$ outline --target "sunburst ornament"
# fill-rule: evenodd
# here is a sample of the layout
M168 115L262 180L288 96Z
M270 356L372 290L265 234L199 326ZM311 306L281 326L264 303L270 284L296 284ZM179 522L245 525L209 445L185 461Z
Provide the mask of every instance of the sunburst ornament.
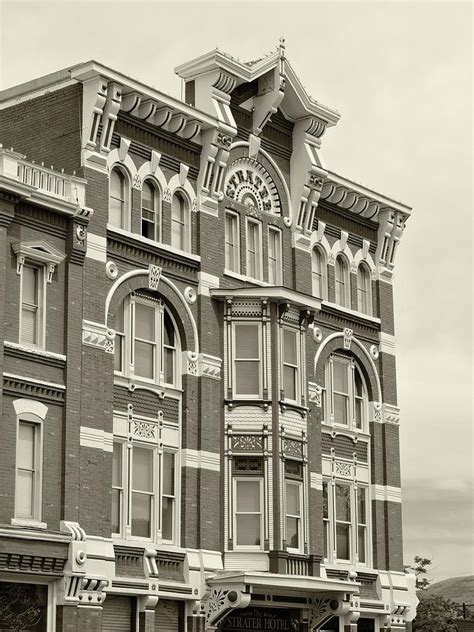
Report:
M243 157L236 160L229 166L226 177L224 190L226 195L235 201L245 205L259 213L264 212L281 215L281 204L276 185L267 170L258 162L251 158Z

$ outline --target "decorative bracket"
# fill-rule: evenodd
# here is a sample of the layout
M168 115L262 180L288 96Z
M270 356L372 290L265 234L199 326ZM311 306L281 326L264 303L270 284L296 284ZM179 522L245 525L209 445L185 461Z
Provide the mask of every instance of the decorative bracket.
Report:
M312 632L320 629L322 625L328 621L334 616L345 615L349 612L351 605L349 601L342 600L327 594L323 594L308 598L308 606L310 609L308 620L308 632Z
M220 588L212 588L206 602L205 607L206 618L205 627L206 632L210 632L218 629L218 625L227 615L232 609L239 608L246 608L249 604L251 599L251 595L238 590L218 587Z

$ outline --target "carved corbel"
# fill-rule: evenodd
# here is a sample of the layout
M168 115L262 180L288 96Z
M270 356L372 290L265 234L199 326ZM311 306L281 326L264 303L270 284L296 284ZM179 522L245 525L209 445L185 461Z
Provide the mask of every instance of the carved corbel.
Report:
M387 270L390 277L393 271L394 265L395 255L406 223L407 215L400 211L395 211L392 209L386 208L381 210L378 215L379 224L378 237L378 245L375 257L375 261L378 268L382 270Z
M318 630L324 623L328 621L334 616L345 616L349 611L351 606L349 601L345 601L326 594L321 594L308 599L309 616L308 619L308 632L312 632Z
M244 593L238 590L225 588L212 588L207 598L205 606L205 628L206 632L217 630L219 624L227 615L232 610L238 608L245 608L249 605L251 597L250 593Z
M99 76L84 82L83 87L83 113L82 146L90 150L94 151L96 147L97 136L98 130L107 96L107 81L103 78Z
M202 133L203 148L201 154L201 162L198 180L198 185L201 197L200 206L208 212L216 214L218 202L223 199L224 195L223 190L223 182L229 156L229 152L232 141L232 136L228 130L213 129Z
M107 89L107 97L103 112L101 119L102 127L101 144L100 149L107 154L110 150L110 145L115 124L121 104L122 96L122 87L118 84L114 82L109 82Z

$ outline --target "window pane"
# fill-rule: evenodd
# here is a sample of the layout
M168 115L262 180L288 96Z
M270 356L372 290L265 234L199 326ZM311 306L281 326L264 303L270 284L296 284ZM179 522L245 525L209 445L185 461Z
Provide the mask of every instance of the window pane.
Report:
M31 305L37 305L37 292L38 270L29 266L23 266L22 287L22 302Z
M155 204L155 199L154 190L152 186L149 182L145 181L143 185L142 192L142 208L148 209L150 210L154 210Z
M358 487L357 491L358 513L358 520L359 524L367 524L366 519L366 489L364 488Z
M133 475L132 486L134 490L151 492L153 489L153 483L152 479L153 471L153 451L150 449L135 447L133 449Z
M162 535L163 539L168 540L173 540L173 524L174 504L174 500L170 498L163 497L162 502Z
M37 319L38 313L35 308L23 307L22 312L21 335L21 342L28 344L37 344Z
M351 521L350 491L349 486L336 484L335 488L336 496L336 519L349 522Z
M109 202L109 223L117 227L121 228L124 226L123 215L124 203L120 200L114 199L116 198L111 198Z
M333 370L334 390L343 393L348 394L348 367L346 363L334 359L333 364Z
M135 341L135 375L149 379L154 379L154 345L149 343L139 341Z
M123 369L123 361L124 339L124 335L116 334L114 349L114 370L121 372Z
M366 563L366 530L365 526L358 526L358 558L360 563Z
M284 362L286 362L295 365L297 364L297 336L296 332L290 331L285 329L283 330L284 346Z
M17 482L15 491L16 501L16 517L23 518L34 518L33 505L34 473L30 471L18 470L17 473Z
M328 519L328 484L325 482L323 482L323 518Z
M35 438L35 429L33 424L21 422L19 424L17 457L18 461L17 466L23 469L33 470L35 466L34 462Z
M174 384L174 361L175 353L174 349L165 348L164 353L164 360L165 364L164 371L164 379L167 384Z
M174 496L175 467L175 457L174 453L168 452L163 452L163 494Z
M238 512L260 512L260 481L247 481L239 480L236 484L236 492L237 498L236 507Z
M286 399L296 400L296 369L292 367L288 366L283 366L284 384L284 394Z
M237 515L236 522L237 532L236 537L237 545L242 546L259 546L261 542L260 531L260 523L261 519L259 515Z
M338 524L336 528L337 552L337 556L339 559L350 560L350 526L345 524Z
M355 395L361 397L362 397L363 393L363 384L361 376L359 371L356 367L354 370L354 377Z
M260 391L260 364L256 361L239 361L235 363L235 373L236 395L259 395Z
M287 546L291 548L299 548L299 535L298 531L299 523L299 518L287 517L286 520L286 528Z
M113 448L113 458L112 481L112 486L122 486L122 444L114 443Z
M182 224L173 221L172 223L171 244L172 246L182 250L184 250L184 228Z
M132 535L140 537L150 537L151 533L151 507L152 497L148 495L136 493L132 493L132 526L131 524Z
M110 192L112 197L123 200L124 198L124 178L122 174L117 169L113 169L111 173L110 180Z
M135 303L135 336L148 341L155 341L155 315L156 311L155 308L141 303Z
M300 502L299 485L290 483L286 483L286 502L287 506L286 513L295 516L300 516Z
M363 428L362 427L363 415L363 401L360 399L356 398L355 401L355 415L356 427L359 429Z
M111 529L113 533L120 533L120 513L121 509L120 504L121 506L120 499L120 490L116 489L112 489L112 510Z
M348 423L348 410L347 412L348 404L348 397L344 395L334 394L334 421L337 423L347 425Z
M323 527L324 549L324 556L326 559L329 558L329 523L330 522L326 521L323 523Z
M235 344L236 358L241 359L246 359L251 358L255 359L260 357L259 351L258 336L259 325L235 325Z
M175 337L174 326L170 316L166 311L164 317L164 344L168 346L175 346Z

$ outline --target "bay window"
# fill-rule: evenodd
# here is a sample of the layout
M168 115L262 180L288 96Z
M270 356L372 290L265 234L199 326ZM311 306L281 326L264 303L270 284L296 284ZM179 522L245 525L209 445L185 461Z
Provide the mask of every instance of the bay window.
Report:
M236 549L250 549L259 550L263 549L263 476L262 461L258 458L236 457L233 462L234 530L234 543Z
M284 397L287 401L298 402L299 398L299 355L299 331L283 328L282 331L282 370L283 378L282 382Z
M114 535L127 539L145 539L175 543L178 533L176 525L177 504L176 465L176 452L168 448L160 451L156 442L135 439L130 437L114 440L112 474L112 509L111 530Z
M247 257L246 264L247 268L246 272L248 277L259 280L262 280L262 244L261 223L248 218L247 219L247 228L246 232L247 248Z
M235 397L248 398L252 398L256 399L261 397L262 361L261 323L240 322L233 325L233 334L234 342L233 346L234 386L233 390Z
M367 414L368 400L366 386L361 372L355 361L349 356L334 354L329 359L326 372L326 389L324 405L324 418L327 423L344 426L352 430L367 431Z
M278 228L268 227L268 282L273 285L282 285L282 266L281 243L281 232Z
M237 273L240 273L240 250L239 245L240 241L239 228L239 216L235 213L226 210L225 221L225 268L230 271Z
M134 294L129 297L119 306L115 319L115 371L127 377L134 378L148 382L173 386L177 386L178 382L177 359L179 355L179 340L174 322L169 312L160 300L146 295Z

